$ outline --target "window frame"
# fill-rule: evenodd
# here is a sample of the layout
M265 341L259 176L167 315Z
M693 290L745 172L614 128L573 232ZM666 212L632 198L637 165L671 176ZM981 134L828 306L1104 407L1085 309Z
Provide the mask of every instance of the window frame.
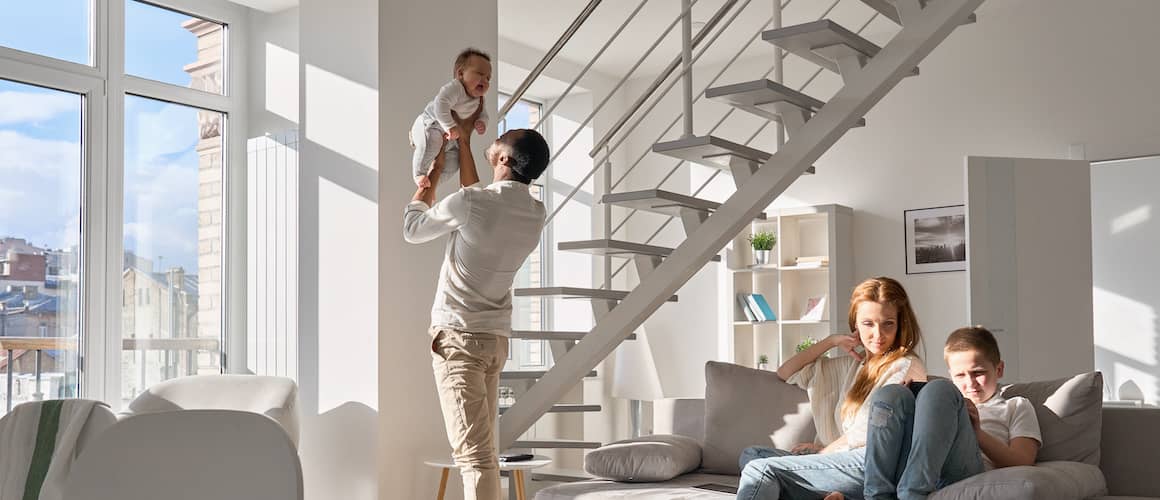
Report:
M155 7L168 9L225 25L224 94L218 95L125 74L125 0L90 0L90 47L93 65L80 64L0 46L0 78L82 95L81 236L82 247L81 266L82 277L78 323L80 334L78 368L80 372L78 397L105 401L118 411L120 404L122 299L123 248L125 95L132 95L223 113L223 194L222 333L221 364L223 373L245 372L246 194L246 136L245 73L230 68L245 68L248 14L245 7L220 0L154 0L141 2Z

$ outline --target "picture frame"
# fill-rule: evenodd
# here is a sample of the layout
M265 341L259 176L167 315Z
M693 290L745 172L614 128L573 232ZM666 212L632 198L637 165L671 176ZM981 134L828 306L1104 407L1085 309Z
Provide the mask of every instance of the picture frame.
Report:
M906 274L917 274L965 271L967 264L966 220L964 204L920 209L904 210L904 239L906 266Z
M824 295L810 297L808 298L801 320L806 321L823 321L825 308L826 307L827 295L823 294Z

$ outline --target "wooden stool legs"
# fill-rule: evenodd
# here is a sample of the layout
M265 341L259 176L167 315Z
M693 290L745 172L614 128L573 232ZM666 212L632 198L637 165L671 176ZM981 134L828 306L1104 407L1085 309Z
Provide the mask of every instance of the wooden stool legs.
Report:
M517 500L526 500L526 496L524 476L524 470L512 470L511 480L516 492L516 496Z
M440 483L437 496L437 500L444 500L450 469L448 468L443 468L442 471Z

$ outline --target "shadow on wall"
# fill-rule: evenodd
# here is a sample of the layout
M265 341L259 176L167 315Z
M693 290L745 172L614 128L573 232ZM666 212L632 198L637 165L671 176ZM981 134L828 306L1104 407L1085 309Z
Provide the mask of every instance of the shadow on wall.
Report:
M377 440L350 430L355 429L375 429L379 419L378 412L361 403L348 402L320 415L303 415L300 452L303 462L304 482L306 489L306 498L365 499L378 498L377 461ZM310 491L314 488L326 489L324 491Z

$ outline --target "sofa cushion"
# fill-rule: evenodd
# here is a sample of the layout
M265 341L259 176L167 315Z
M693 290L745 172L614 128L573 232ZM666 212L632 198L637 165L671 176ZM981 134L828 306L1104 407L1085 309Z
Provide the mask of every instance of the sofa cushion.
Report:
M807 394L802 389L784 382L774 372L752 369L733 364L709 361L706 365L705 429L702 445L702 469L710 473L739 475L740 469L738 463L741 451L747 447L757 445L788 449L798 442L814 442L815 432Z
M1036 500L1083 499L1106 494L1104 478L1099 468L1092 465L1075 462L1045 462L1032 466L1009 467L991 470L950 485L929 496L929 500Z
M650 482L665 481L699 468L701 460L701 448L696 439L678 435L654 435L611 443L589 453L585 456L584 463L585 471L595 476L616 481L633 482Z
M561 484L540 490L536 493L535 500L724 500L734 500L735 494L718 492L696 488L697 485L716 484L736 487L740 478L731 476L692 473L680 476L669 481L654 483L628 483L605 480L591 480Z
M1002 392L1005 397L1024 396L1033 403L1043 439L1043 444L1037 457L1037 461L1073 461L1099 466L1103 385L1101 372L1091 372L1070 377L1049 381L1016 384L1005 387Z

